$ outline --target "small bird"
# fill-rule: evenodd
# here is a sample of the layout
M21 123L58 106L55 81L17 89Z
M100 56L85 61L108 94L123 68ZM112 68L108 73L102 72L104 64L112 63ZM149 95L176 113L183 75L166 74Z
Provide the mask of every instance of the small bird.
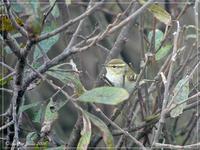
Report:
M136 82L137 75L133 70L133 69L129 67L129 65L125 63L122 59L112 59L105 65L106 71L106 76L105 74L106 79L110 82L116 87L122 87L126 89L129 93L131 93L135 85L135 80Z
M35 14L34 14L30 16L29 17L26 21L25 24L25 29L28 31L29 37L35 37L39 36L42 30L42 18L39 16Z

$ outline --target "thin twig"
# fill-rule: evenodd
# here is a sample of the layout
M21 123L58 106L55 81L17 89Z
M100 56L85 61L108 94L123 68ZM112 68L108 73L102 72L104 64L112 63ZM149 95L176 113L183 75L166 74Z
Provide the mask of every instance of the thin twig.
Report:
M200 147L200 143L199 143L188 145L183 146L179 145L164 144L159 143L155 143L154 146L154 148L160 148L175 149L179 149L177 150L184 149L184 150L187 149L189 150L194 149L198 149Z
M156 144L157 142L159 137L162 130L163 126L165 122L166 109L169 93L169 89L171 81L173 70L175 64L176 58L178 47L178 41L180 30L180 26L178 20L177 23L177 31L174 38L174 46L172 55L170 68L169 71L167 78L167 83L165 85L164 97L162 106L161 115L158 125L158 129L157 129L153 139L154 139L153 142L153 147L155 142Z
M135 17L142 13L149 5L156 1L157 0L150 0L147 2L140 8L134 13L128 17L124 20L119 23L118 25L113 27L109 32L109 34L113 33L114 32L120 28L127 24L132 20L136 18Z
M40 50L40 51L42 54L44 62L48 62L50 60L47 54L44 50L39 43L37 45Z
M15 17L14 17L10 8L11 8L10 3L10 1L8 0L4 0L4 3L6 7L8 15L11 21L13 26L25 37L28 38L28 35L25 29L19 25L15 19Z
M196 63L196 65L188 76L185 77L186 81L185 79L184 83L182 83L180 87L176 92L177 93L174 93L173 97L171 99L170 103L168 105L169 108L173 103L174 102L177 95L185 84L186 84L191 77L192 77L196 70L198 70L198 68L200 64L200 63L199 61L197 65Z
M104 64L108 63L111 59L117 57L123 49L122 48L125 44L127 40L126 39L128 38L130 31L130 30L132 27L134 23L134 21L130 22L122 28L121 32L120 33L111 50L110 51L109 55L107 56ZM95 85L96 83L96 87L97 86L101 84L101 79L106 70L105 67L106 66L103 66L98 76ZM130 17L133 13L134 15L137 11L136 10L138 6L132 6L131 12L130 13Z
M0 64L8 69L13 72L16 70L14 69L10 66L4 63L5 62L0 62Z
M7 128L13 124L14 124L14 121L12 121L0 127L0 131L1 131Z
M75 42L76 44L78 40L78 36L82 29L84 24L85 18L83 18L79 23L79 24L76 30L72 36L72 37L67 47L68 48L70 48L75 45ZM91 9L93 1L91 0L90 1L86 10L87 12L90 8ZM67 49L66 49L64 50L69 50Z
M197 98L198 99L200 95L200 92L197 93L186 99L178 103L174 106L170 108L170 106L168 106L170 111L174 109L182 104L187 102L195 98ZM197 102L200 101L200 100L197 100Z
M91 104L92 108L106 120L114 127L122 132L123 134L127 136L136 144L143 150L147 150L146 149L141 142L140 142L128 132L126 131L125 131L115 123L111 120L102 112L100 108L98 108L93 104Z
M0 88L1 91L4 91L12 94L13 92L13 90L8 89L4 88Z
M43 34L35 41L38 42L44 40L53 36L59 33L60 33L65 30L70 26L75 23L83 19L93 13L97 8L102 6L104 4L105 0L101 0L103 1L97 3L92 7L88 10L84 12L84 13L77 17L68 21L68 22L56 29L48 33Z
M192 132L195 128L195 127L197 124L198 118L199 120L199 115L198 114L194 116L196 117L193 119L193 122L190 122L191 126L188 132L187 133L187 134L184 140L183 141L182 145L185 145L188 140L192 138L190 137L194 135L192 134L193 132ZM195 132L197 131L193 131Z
M15 39L9 34L11 33L1 33L2 36L5 42L10 48L10 49L19 59L21 56L20 52L21 50L21 49L19 45Z
M53 4L47 11L47 12L44 13L42 23L42 27L43 27L46 20L48 16L51 12L55 6L57 1L58 0L55 0Z

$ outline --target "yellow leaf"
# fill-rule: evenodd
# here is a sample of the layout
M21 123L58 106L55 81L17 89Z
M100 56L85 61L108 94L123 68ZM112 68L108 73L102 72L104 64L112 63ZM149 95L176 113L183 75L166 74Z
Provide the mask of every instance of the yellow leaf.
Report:
M0 27L0 31L5 31L10 32L15 30L15 27L13 26L11 21L7 15L3 14L1 14L0 17L0 22L1 26ZM21 26L23 26L23 21L19 18L17 17L15 18L17 23Z
M171 17L169 13L159 5L157 4L152 4L151 6L150 4L148 10L153 13L154 17L155 17L159 20L167 25L170 25L171 21Z
M171 21L171 17L169 13L163 8L159 5L157 4L152 4L148 6L148 9L154 16L156 18L160 21L166 24L166 25L170 25ZM144 0L139 0L139 1L142 5L146 3Z

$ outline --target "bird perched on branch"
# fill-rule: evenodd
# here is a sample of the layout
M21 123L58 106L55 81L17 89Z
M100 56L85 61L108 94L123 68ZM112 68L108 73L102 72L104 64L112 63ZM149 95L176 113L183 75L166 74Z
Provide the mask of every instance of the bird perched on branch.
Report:
M121 59L112 59L105 65L106 71L106 76L105 74L106 79L110 82L115 86L117 87L121 87L125 88L130 94L133 89L135 85L135 80L136 82L137 75L130 66Z

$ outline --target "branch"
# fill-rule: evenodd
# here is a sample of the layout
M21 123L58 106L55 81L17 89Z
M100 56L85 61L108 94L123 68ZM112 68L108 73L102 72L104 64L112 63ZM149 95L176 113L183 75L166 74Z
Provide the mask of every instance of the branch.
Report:
M92 7L85 12L81 15L75 18L70 20L66 23L58 28L48 33L44 34L43 34L39 37L38 38L36 41L37 42L44 40L53 36L65 30L70 26L75 23L79 21L93 13L97 8L102 6L104 4L105 0L101 0L103 1L97 3Z
M16 70L14 69L5 63L4 62L0 62L0 64L8 69L13 72Z
M117 25L112 27L108 32L108 34L110 34L114 32L123 26L124 26L117 39L114 45L106 59L105 64L110 60L118 56L122 50L122 46L125 44L126 40L127 39L131 29L134 23L134 21L133 21L138 15L144 11L147 7L148 6L156 0L149 0L149 1L142 6L142 7L137 10L136 11L134 6L131 11L131 15L124 20L122 21ZM100 85L101 78L102 76L105 72L105 67L103 67L100 72L96 82L96 86Z
M67 47L68 48L70 48L75 45L78 40L78 35L81 31L84 24L85 18L80 21L78 26L76 30L72 36L72 37ZM87 11L91 8L93 1L91 0L90 1L86 10ZM65 50L67 50L66 48Z
M1 91L3 91L7 92L12 94L13 92L13 90L8 89L4 88L0 88ZM4 92L2 92L2 93L3 93Z
M40 73L44 73L46 71L51 67L58 64L61 61L65 59L72 54L86 50L93 45L107 36L110 30L110 27L112 27L112 23L111 25L107 27L107 28L103 33L99 34L96 36L87 40L86 43L90 45L88 45L83 47L78 48L75 46L70 49L68 48L65 49L64 52L59 55L50 61L40 67L38 70ZM104 1L103 0L99 3L98 3L87 11L78 17L72 20L65 24L61 27L51 32L44 35L41 35L37 42L43 40L52 36L62 31L67 27L72 24L82 19L93 12L96 8L102 5L103 5ZM37 78L37 74L33 73L25 80L25 82L23 86L23 92L31 82ZM141 11L140 9L135 12L137 15L139 14L138 11L140 12ZM146 5L144 5L142 10L148 6ZM130 18L133 19L137 16L136 15L132 15L135 16ZM79 44L84 42L82 42L76 45L81 45ZM154 0L150 0L152 1ZM130 19L129 21L131 21Z
M21 49L18 44L16 40L9 34L11 33L7 33L5 32L0 34L2 35L2 36L6 44L9 46L11 51L19 58L21 57L20 53Z
M18 59L18 61L16 65L15 70L14 82L13 87L14 87L13 94L10 106L12 115L12 118L14 122L14 139L12 143L12 148L10 149L15 149L15 147L19 148L19 138L18 134L19 130L18 121L18 112L20 105L22 97L23 97L24 91L22 91L22 86L24 70L25 68L27 55L28 55L30 51L33 44L31 41L28 41L28 42L25 48L21 50L20 55Z
M169 70L169 72L167 78L167 83L165 85L164 97L162 107L161 116L158 124L158 128L156 132L154 137L153 144L154 146L154 143L157 143L159 136L162 130L163 126L165 122L165 116L167 111L166 108L169 95L169 89L171 81L173 70L175 64L177 52L178 46L178 41L180 30L180 26L178 20L177 23L177 32L175 33L174 40L174 46L171 59L171 64Z
M45 11L42 22L42 28L48 16L51 12L55 6L57 1L58 0L55 0L53 4L47 11L46 13Z
M14 124L14 121L12 121L0 127L0 131L1 131L7 128L13 124Z
M157 123L157 122L159 118L159 115L158 117L152 118L153 119L148 121L142 122L141 121L140 126L129 128L131 129L126 128L122 129L128 132L133 132L137 131L141 129ZM194 102L193 103L186 106L186 108L184 108L183 112L184 112L198 106L199 104L200 106L199 100L198 100ZM113 132L112 132L114 136L117 136L123 134L121 131L117 130L113 130ZM199 94L200 93L196 94L195 95L188 98L187 100L192 100L190 99L196 98L198 99ZM165 117L168 118L170 117L170 112L174 107L172 108L167 112Z
M186 99L180 102L174 106L170 108L170 106L167 107L169 107L169 111L173 110L174 109L180 105L189 101L196 98L198 99L200 95L200 92L197 93ZM197 100L197 102L200 101L200 100Z
M109 32L109 34L114 32L131 21L140 14L151 4L155 1L157 0L150 0L147 2L140 8L134 13L121 22L116 26L112 28Z
M199 143L188 145L183 146L179 145L164 144L159 143L155 143L154 146L156 148L160 148L163 149L161 148L175 149L180 149L178 150L183 149L185 150L186 149L192 150L190 149L198 149L200 146L200 141Z
M7 10L8 15L11 21L13 26L25 37L28 38L28 35L25 29L18 24L15 19L15 18L12 13L10 8L11 6L10 5L10 1L8 0L4 0L5 5Z
M169 101L168 107L170 107L173 103L177 95L185 84L187 83L189 79L193 77L193 75L197 69L197 72L200 64L200 62L197 63L199 64L196 64L194 68L188 76L186 76L186 80L184 82L176 92L175 94L174 92L173 98L172 96L170 103Z
M93 104L91 104L92 108L103 118L107 121L114 127L119 130L125 135L129 137L134 143L140 147L140 149L145 150L146 150L146 149L141 142L140 142L128 132L126 131L125 131L115 123L111 120L102 112L100 108L98 108Z

